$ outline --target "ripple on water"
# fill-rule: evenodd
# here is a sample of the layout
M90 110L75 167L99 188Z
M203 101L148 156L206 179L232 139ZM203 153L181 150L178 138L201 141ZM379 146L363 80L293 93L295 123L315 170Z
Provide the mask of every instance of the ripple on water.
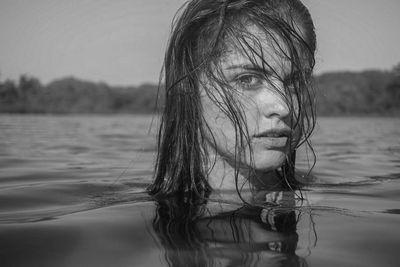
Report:
M147 194L143 193L148 184L144 183L132 182L127 184L106 182L101 183L85 182L72 183L61 182L57 183L41 183L28 186L14 186L0 190L0 222L20 222L39 221L45 218L52 218L84 210L94 209L119 203L131 201L140 201L148 198Z

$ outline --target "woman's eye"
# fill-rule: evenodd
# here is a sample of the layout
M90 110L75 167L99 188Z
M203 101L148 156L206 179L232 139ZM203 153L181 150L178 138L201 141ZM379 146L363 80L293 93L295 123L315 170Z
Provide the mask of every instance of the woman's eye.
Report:
M286 81L285 80L284 85L287 91L291 93L295 93L296 91L296 81Z
M299 90L299 83L301 79L301 78L299 73L295 73L288 77L283 81L283 84L288 91L294 93L296 93L297 90Z
M262 78L257 75L253 74L246 74L238 76L235 80L236 84L241 88L246 89L252 89L256 88L262 84L263 80Z

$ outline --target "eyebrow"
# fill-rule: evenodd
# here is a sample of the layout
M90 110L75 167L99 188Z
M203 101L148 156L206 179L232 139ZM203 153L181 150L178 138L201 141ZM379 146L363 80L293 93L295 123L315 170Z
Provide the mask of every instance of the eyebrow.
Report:
M268 68L263 68L257 65L251 64L238 64L236 65L232 65L227 67L226 69L229 70L237 69L241 69L258 72L268 74L266 75L271 75L274 73L275 73L271 68L267 67Z

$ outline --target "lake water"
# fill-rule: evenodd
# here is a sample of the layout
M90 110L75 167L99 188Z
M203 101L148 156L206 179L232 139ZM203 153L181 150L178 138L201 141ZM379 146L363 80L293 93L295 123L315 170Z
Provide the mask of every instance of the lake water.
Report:
M200 205L197 212L203 216L192 217L193 208L172 200L161 203L154 202L144 191L151 180L154 157L156 149L154 134L157 121L149 132L153 116L122 115L108 116L64 116L0 115L0 266L9 266L326 266L400 266L400 118L320 118L312 140L318 160L308 185L302 190L305 200L302 204L283 207L249 208L236 203L209 202L205 212ZM308 166L306 154L299 151L297 166L300 170L307 170ZM283 196L294 200L294 194Z

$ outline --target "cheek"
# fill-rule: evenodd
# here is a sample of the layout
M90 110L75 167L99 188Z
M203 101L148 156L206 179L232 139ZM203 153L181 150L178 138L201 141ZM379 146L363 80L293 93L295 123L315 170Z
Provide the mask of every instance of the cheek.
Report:
M207 97L203 97L202 99L203 115L205 122L208 125L206 138L208 142L213 146L217 146L218 150L229 150L234 149L235 141L235 129L231 121L227 115L223 112L219 106Z
M206 138L210 145L215 149L217 153L231 159L235 159L235 154L236 136L235 129L231 121L226 114L223 113L217 105L210 100L203 101L204 120L210 128L207 131ZM277 169L284 163L286 156L286 151L272 150L260 149L262 148L252 145L250 146L253 152L253 156L250 160L250 150L248 146L245 146L245 152L240 160L244 165L250 166L252 165L255 169L267 171ZM250 133L250 136L252 130L258 127L255 109L251 112L246 112L247 121Z
M219 99L215 100L211 100L208 96L202 96L202 102L203 114L205 121L208 125L213 133L216 134L216 131L221 131L223 136L224 135L234 140L235 136L235 124L239 124L244 132L248 131L250 135L256 131L259 125L260 110L258 105L255 100L249 97L236 95L238 96L234 96L234 103L231 103L231 108L236 111L230 111L226 103ZM228 111L228 116L227 114L223 111Z
M216 103L207 96L202 96L201 102L202 100L203 116L205 121L208 126L207 133L207 139L213 146L213 142L217 145L219 152L228 151L231 155L234 151L236 142L236 131L240 132L239 128L235 130L234 122L232 122L231 117L235 117L235 118L242 128L243 132L247 132L251 136L259 130L259 124L260 110L255 100L244 96L236 97L235 103L241 110L229 115L225 114L223 110L227 110L228 109L225 103L220 100Z

